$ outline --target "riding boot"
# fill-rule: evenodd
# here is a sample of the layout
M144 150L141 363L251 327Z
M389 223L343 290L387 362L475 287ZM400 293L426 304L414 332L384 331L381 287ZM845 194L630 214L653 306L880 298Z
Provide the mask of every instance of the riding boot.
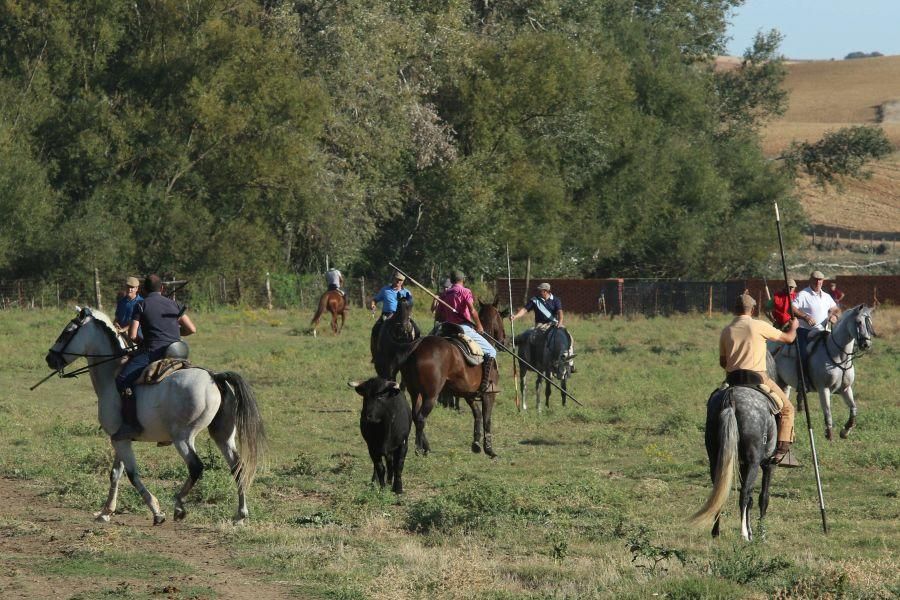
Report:
M123 421L118 431L110 437L114 441L133 440L142 433L143 428L138 421L136 399L133 392L130 388L121 391Z
M790 452L791 442L785 441L778 441L775 452L771 459L771 463L777 465L784 467L797 467L801 466L800 463L795 460Z
M488 388L490 377L491 371L496 360L492 357L485 356L482 364L483 370L482 378L481 383L478 390L479 393L484 393Z

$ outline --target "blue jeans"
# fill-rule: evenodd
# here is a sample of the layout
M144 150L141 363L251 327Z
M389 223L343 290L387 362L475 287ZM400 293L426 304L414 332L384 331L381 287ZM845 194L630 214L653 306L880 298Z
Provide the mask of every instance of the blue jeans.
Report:
M151 362L161 359L165 355L166 348L152 352L142 351L134 354L122 368L116 379L116 387L120 393L127 389L131 388L140 375Z
M465 324L459 325L463 329L464 333L475 341L483 351L484 355L491 358L496 358L497 353L493 346L470 326Z

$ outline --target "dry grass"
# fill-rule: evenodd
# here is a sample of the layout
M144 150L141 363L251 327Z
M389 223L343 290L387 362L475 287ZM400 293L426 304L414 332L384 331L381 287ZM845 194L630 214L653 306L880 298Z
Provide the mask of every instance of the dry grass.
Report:
M839 61L808 61L787 63L788 73L785 85L790 94L788 110L782 118L769 124L763 131L763 151L770 156L776 156L794 141L814 142L830 131L853 125L879 123L879 107L900 100L900 55L880 58ZM900 155L895 154L871 166L872 178L864 180L844 182L842 188L823 188L803 176L798 183L798 192L810 223L863 231L900 232ZM893 145L900 149L900 123L892 121L880 124ZM730 68L736 61L722 61L719 68Z

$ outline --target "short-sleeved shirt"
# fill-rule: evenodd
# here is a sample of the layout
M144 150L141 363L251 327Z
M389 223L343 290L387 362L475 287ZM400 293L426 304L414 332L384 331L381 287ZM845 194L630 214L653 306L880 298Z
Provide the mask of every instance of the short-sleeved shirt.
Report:
M826 291L822 290L816 294L809 286L798 294L794 306L804 313L808 314L813 318L815 325L811 326L803 320L800 320L799 327L807 329L824 329L824 323L827 318L830 309L836 307L835 301Z
M375 303L381 302L382 306L382 314L390 314L396 312L398 303L398 299L405 299L411 303L412 301L412 295L407 289L403 288L396 290L390 285L382 287L373 299Z
M551 294L546 300L541 297L532 297L525 305L525 309L531 311L533 310L535 315L535 322L538 324L547 323L551 323L555 320L559 320L559 311L562 310L561 300L557 297ZM549 316L542 311L541 306L545 309Z
M142 348L151 353L167 348L171 344L180 340L180 327L178 321L183 311L182 307L173 300L162 295L158 292L153 292L135 306L132 319L139 322L143 336Z
M448 309L444 312L446 321L457 324L469 324L472 320L472 316L469 310L469 304L474 305L474 299L472 291L458 283L453 285L441 294L441 299L458 312L455 313Z
M775 325L781 327L788 323L792 317L790 309L790 305L795 301L797 295L796 292L791 292L790 299L785 291L775 293L772 299L773 304L772 309L772 316L775 321Z
M130 299L126 296L119 299L116 306L115 317L115 321L121 326L126 327L131 324L134 308L143 298L139 293L134 299Z
M835 302L839 304L843 299L845 295L843 291L836 287L833 289L828 289L827 291L829 295L831 295Z
M336 269L329 269L325 274L326 281L328 285L340 286L342 275L340 271Z
M726 358L725 371L731 372L739 369L758 372L766 372L766 340L778 341L783 333L771 325L762 321L754 319L750 315L736 316L733 321L722 330L720 337L720 355Z

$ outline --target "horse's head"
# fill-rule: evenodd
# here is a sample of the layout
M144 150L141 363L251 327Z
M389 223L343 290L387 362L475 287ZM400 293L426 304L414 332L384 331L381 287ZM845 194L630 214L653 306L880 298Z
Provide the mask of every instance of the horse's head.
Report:
M550 370L559 380L568 378L569 361L575 356L568 353L571 343L570 335L566 329L562 328L558 328L547 334L551 336L547 343L547 358Z
M396 338L403 338L408 340L412 340L416 334L410 318L411 310L408 300L405 298L399 298L397 304L397 308L394 314L391 318L393 327L393 333Z
M54 344L49 350L46 359L48 366L56 371L60 371L77 358L85 353L86 337L84 333L84 326L93 319L93 313L89 307L82 308L76 307L77 314L65 327Z
M479 319L486 333L502 344L506 345L506 337L503 319L509 315L509 310L500 311L498 307L499 300L496 296L492 303L487 303L478 299L479 308L478 313Z
M46 362L50 368L59 371L79 357L98 353L104 351L99 342L106 339L108 343L116 337L115 331L107 316L88 307L82 308L76 307L76 316L67 324L46 356Z
M859 305L852 310L852 314L847 317L851 320L851 332L858 346L862 350L868 350L872 344L872 340L876 335L872 322L872 309L864 305Z

